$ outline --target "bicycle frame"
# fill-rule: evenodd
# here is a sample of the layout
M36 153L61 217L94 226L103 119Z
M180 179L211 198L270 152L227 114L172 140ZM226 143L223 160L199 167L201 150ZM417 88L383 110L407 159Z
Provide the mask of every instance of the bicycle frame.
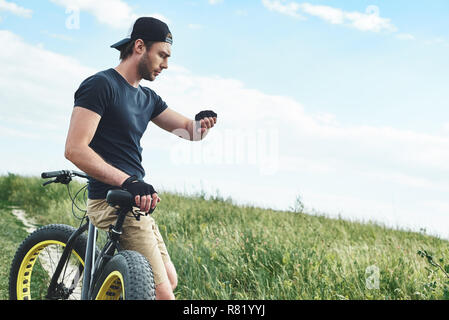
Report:
M95 226L89 221L87 246L85 256L85 261L83 279L83 284L82 289L81 300L88 300L89 294L89 290L92 285L93 271L95 270L91 267L95 264L95 250L94 250L96 242L97 231Z
M96 259L95 258L95 247L97 232L96 227L87 219L88 221L74 232L70 237L64 249L55 271L51 279L47 292L47 299L55 299L59 298L61 293L59 290L57 282L64 266L67 262L74 245L81 234L87 230L88 230L88 237L85 257L82 292L81 296L81 300L90 300L92 297L95 281L100 274L103 267L110 259L114 254L116 249L120 252L119 241L122 230L124 220L129 209L127 208L121 208L117 210L118 219L115 224L110 227L109 234L109 239Z
M116 223L110 226L109 233L109 239L96 259L96 246L97 230L87 217L86 223L78 228L69 238L50 282L47 292L46 298L51 299L68 298L73 290L67 288L62 284L58 284L58 280L69 258L75 244L81 234L88 230L88 237L83 269L79 268L79 272L84 272L83 276L81 300L91 300L95 285L94 285L105 265L112 257L116 250L120 251L119 243L119 239L122 232L123 223L126 216L127 212L131 211L134 201L129 193L125 192L131 197L127 199L127 195L123 198L123 194L115 198L119 207L116 212L118 216ZM59 170L61 171L43 172L41 178L55 178L54 180L50 180L42 184L45 186L51 183L60 183L68 185L75 176L88 179L89 178L85 173L71 170ZM75 278L72 285L78 282L80 278ZM76 205L71 196L69 190L69 195L72 199L72 203ZM137 220L139 220L139 215L134 215Z

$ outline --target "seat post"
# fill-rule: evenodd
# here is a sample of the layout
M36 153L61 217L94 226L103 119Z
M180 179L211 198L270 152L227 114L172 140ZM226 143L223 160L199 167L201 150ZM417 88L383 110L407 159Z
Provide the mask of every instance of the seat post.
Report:
M117 212L118 217L116 222L114 226L112 227L111 232L112 239L118 241L120 236L122 233L122 229L124 221L126 217L127 212L128 212L133 209L123 208L119 208Z

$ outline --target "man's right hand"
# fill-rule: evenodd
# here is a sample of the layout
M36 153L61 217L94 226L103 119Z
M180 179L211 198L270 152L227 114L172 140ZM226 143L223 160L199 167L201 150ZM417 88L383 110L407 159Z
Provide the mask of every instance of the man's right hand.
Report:
M136 206L140 208L140 211L145 212L149 212L147 211L153 212L157 204L160 200L157 193L152 185L148 184L141 180L140 180L135 176L131 176L122 183L121 188L131 193L135 200ZM149 210L151 206L151 211Z

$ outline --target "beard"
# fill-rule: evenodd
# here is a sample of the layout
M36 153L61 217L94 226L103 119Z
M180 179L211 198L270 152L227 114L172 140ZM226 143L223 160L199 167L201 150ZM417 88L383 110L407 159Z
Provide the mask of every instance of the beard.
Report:
M151 71L151 64L146 54L144 54L141 58L138 64L138 72L141 77L142 78L149 81L153 81L155 78L152 72Z

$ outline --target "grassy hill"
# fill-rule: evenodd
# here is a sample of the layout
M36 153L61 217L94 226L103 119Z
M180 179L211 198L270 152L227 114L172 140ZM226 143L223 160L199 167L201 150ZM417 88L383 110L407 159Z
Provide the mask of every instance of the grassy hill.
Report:
M162 200L154 214L178 273L179 281L175 294L178 299L440 299L448 298L448 282L443 273L416 253L422 249L431 252L436 261L444 267L444 262L449 256L449 247L447 241L419 233L391 229L371 223L359 223L302 213L269 210L248 206L239 206L219 198L206 199L204 195L191 196L169 193L160 193ZM44 188L40 178L9 175L0 177L0 239L2 243L0 250L0 299L7 299L7 285L10 263L16 249L26 234L21 223L12 215L10 205L18 206L41 225L52 223L63 223L78 226L80 222L72 216L71 205L65 186L53 184ZM70 184L73 192L83 185L75 181Z

